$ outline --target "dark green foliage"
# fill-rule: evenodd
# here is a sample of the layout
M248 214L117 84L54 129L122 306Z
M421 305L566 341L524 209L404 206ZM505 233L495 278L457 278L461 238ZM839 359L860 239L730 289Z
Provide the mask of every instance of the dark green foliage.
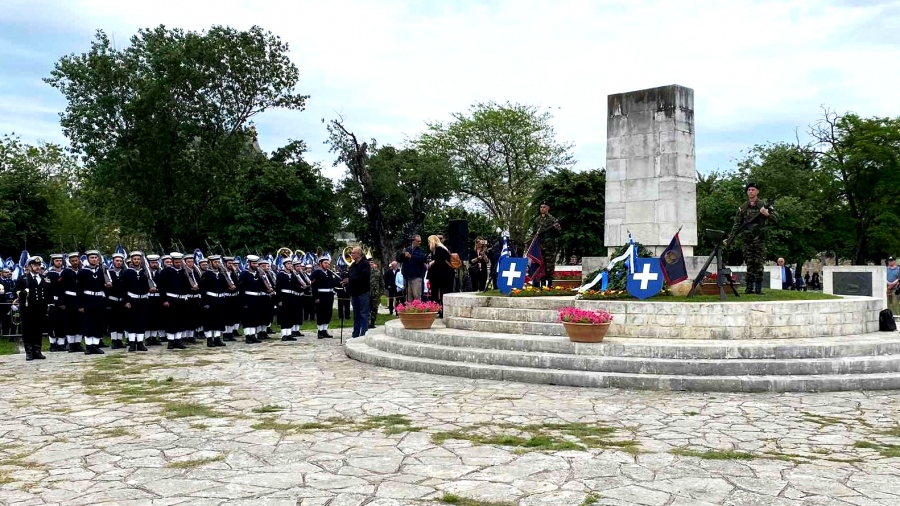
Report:
M89 52L60 58L46 82L60 90L69 104L60 121L73 149L81 155L89 175L85 180L88 199L122 224L125 233L132 230L147 234L153 243L168 247L178 241L188 245L202 245L204 240L221 232L221 209L240 198L262 164L250 118L272 107L302 110L307 97L293 92L300 72L287 56L288 48L278 37L255 26L245 32L217 25L202 33L160 27L139 31L124 49L115 48L105 33L99 30Z
M581 257L586 255L591 256L604 250L605 206L605 193L606 173L604 169L599 169L582 172L575 172L564 168L542 179L532 202L535 210L542 201L547 200L551 207L549 212L561 222L561 228L557 243L561 257L565 262L572 254Z

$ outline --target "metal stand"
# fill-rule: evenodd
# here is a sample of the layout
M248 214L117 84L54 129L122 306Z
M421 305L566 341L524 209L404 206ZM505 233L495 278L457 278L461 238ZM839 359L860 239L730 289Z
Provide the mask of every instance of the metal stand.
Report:
M716 245L698 274L692 283L692 286L687 296L692 298L699 284L710 274L707 270L715 257L717 264L717 283L719 291L719 299L722 301L726 300L725 285L727 279L732 291L736 297L740 297L736 286L733 279L731 270L723 266L721 247L721 242L725 232L717 230L707 229L705 231L707 237L713 241Z

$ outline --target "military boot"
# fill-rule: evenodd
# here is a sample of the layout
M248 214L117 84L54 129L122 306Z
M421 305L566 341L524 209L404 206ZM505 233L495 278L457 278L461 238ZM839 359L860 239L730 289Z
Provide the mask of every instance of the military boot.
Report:
M221 338L217 336L218 337L214 337L213 342L214 346L217 347L223 347L227 346L222 340Z
M757 280L755 283L755 292L758 296L763 294L762 289L762 280Z
M43 355L41 351L41 345L37 345L32 348L32 354L34 359L46 359L46 356Z
M136 345L136 350L141 352L145 352L148 351L143 342L137 342Z
M30 361L34 360L34 357L32 351L32 347L30 346L25 346L25 357L26 361Z
M128 352L135 352L137 348L137 344L136 341L130 341L128 347Z
M112 343L111 349L122 349L125 347L122 341L120 340L113 340ZM128 350L131 351L133 350Z

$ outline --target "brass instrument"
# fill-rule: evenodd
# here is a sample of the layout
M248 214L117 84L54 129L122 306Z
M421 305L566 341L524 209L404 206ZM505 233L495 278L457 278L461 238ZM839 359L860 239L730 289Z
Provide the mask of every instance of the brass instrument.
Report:
M295 280L300 284L302 288L306 288L308 285L301 276L299 276L293 267L290 269L286 269L290 277ZM280 256L284 259L292 259L292 256L294 256L294 252L290 249L286 247L282 247L276 252L276 256Z
M342 252L342 256L347 265L348 268L352 265L354 261L353 260L351 254L353 247L349 246L346 246Z

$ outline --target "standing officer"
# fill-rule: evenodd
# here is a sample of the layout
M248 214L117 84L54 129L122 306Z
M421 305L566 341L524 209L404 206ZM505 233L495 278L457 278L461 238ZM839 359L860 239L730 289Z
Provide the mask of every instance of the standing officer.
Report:
M43 260L37 256L33 256L27 259L27 270L17 281L14 292L17 296L22 325L22 339L26 352L26 361L46 358L41 352L43 330L47 327L47 308L52 299L52 284L50 280L40 274L41 267Z
M63 254L53 254L51 257L51 267L48 271L47 276L51 283L52 300L50 304L52 308L50 312L50 352L65 351L67 342L66 336L65 315L63 309L60 308L60 294L59 292L61 276L63 271Z
M743 251L744 261L747 267L747 284L746 293L762 294L763 270L766 254L766 230L770 221L774 222L778 219L774 212L760 202L758 196L759 192L757 184L750 181L745 188L749 200L741 205L737 211L731 235L738 234L743 238Z
M332 311L335 293L334 288L338 286L340 282L336 274L330 270L330 258L324 256L318 259L320 268L313 271L310 277L315 305L316 315L316 322L318 330L317 337L320 339L334 337L328 333L328 327L331 321L333 313Z
M549 213L550 205L545 201L540 204L540 215L536 218L534 228L534 236L539 239L541 254L544 265L544 279L535 280L533 285L537 287L546 286L552 286L552 282L555 268L557 253L557 245L556 240L561 227L560 222Z

